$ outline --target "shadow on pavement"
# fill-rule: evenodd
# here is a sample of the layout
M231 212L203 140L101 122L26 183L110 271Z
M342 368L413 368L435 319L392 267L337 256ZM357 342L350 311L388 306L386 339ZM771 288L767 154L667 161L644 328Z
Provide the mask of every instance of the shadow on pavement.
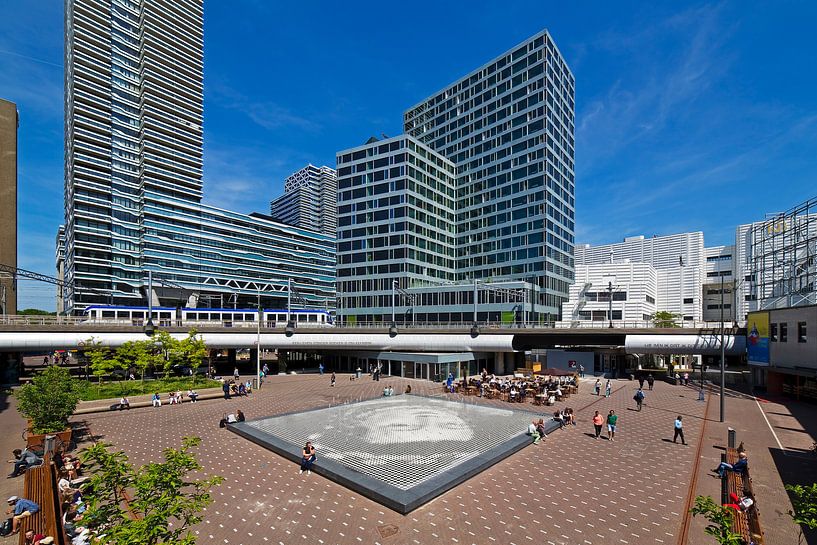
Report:
M777 448L770 448L769 450L782 481L785 484L798 485L809 485L817 482L817 455L786 454L785 452ZM805 542L810 545L817 545L817 530L804 530ZM784 512L778 507L769 506L775 512L788 518L788 514ZM763 514L761 510L761 524L763 524Z

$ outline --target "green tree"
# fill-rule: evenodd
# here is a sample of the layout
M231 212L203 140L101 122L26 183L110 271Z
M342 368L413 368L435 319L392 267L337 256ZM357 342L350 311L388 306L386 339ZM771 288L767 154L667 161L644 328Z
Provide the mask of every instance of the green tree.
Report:
M180 347L180 341L164 330L157 330L153 337L157 346L161 351L163 358L161 362L163 370L164 376L168 375L173 367L179 365L183 365L185 361L184 356Z
M704 496L700 495L695 498L694 506L690 510L693 516L702 515L709 523L705 528L704 532L708 535L713 536L719 545L741 545L741 535L732 531L732 524L734 516L732 508L725 507L717 503L709 496Z
M817 529L817 483L815 483L807 486L799 485L786 485L785 489L789 492L792 502L793 509L787 512L799 528L798 545L804 542L804 537L803 527L812 530Z
M52 316L56 315L56 312L51 312L39 309L27 308L28 309L19 310L17 315L27 315L48 316Z
M87 506L83 519L94 535L93 543L104 543L114 545L149 545L171 543L182 545L195 545L197 536L189 529L202 520L201 512L213 501L209 490L224 481L218 476L195 480L189 474L203 470L192 451L200 442L200 438L184 437L181 449L166 448L163 453L165 461L150 463L135 469L123 452L110 452L110 445L99 443L85 450L80 457L92 475L83 496ZM126 489L131 496L126 511L123 500Z
M203 361L208 355L208 349L205 342L202 337L198 336L196 329L191 329L188 333L189 336L179 342L179 348L182 354L186 364L194 370L201 366Z
M84 354L88 361L91 371L98 379L98 383L101 384L104 376L109 375L115 370L121 368L121 363L114 356L112 350L100 341L95 341L92 337L85 342Z
M680 326L676 321L681 315L665 311L658 311L650 316L650 320L654 323L655 327L660 328L676 328Z
M163 366L164 359L158 346L153 340L149 339L135 341L129 341L123 344L117 351L116 357L120 361L120 365L125 369L133 367L139 372L142 382L144 382L145 373L150 369L154 369Z
M79 393L76 381L72 378L68 369L58 366L49 366L33 377L31 383L25 385L17 391L15 395L18 399L17 408L22 415L32 421L32 431L36 434L61 432L68 427L68 419L73 413L79 401Z

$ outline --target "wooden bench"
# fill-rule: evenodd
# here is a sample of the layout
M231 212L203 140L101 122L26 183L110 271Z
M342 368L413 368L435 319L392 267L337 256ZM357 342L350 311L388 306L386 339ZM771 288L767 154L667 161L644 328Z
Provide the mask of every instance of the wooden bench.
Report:
M744 511L740 510L734 512L732 531L740 534L743 541L747 544L764 545L764 540L757 502L757 498L753 492L751 479L748 472L742 473L727 471L725 475L725 495L728 499L730 494L735 494L739 499L748 496L752 498L754 502L750 508ZM727 448L725 456L727 463L735 465L739 458L738 451L733 448Z
M26 471L24 477L24 497L39 505L40 511L20 521L19 545L25 545L25 532L29 529L41 534L54 537L54 544L65 545L66 540L62 522L62 508L57 484L58 478L57 471L50 454L46 454L42 465Z

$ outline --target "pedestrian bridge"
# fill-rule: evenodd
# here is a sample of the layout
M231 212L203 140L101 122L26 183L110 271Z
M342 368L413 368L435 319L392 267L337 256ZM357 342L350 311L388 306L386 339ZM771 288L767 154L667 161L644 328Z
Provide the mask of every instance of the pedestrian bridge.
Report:
M342 351L461 352L514 352L540 349L577 347L624 348L628 354L684 354L715 355L721 352L721 330L717 328L568 328L538 327L518 328L484 327L474 330L463 328L401 328L391 331L387 328L312 328L298 327L289 334L282 329L262 328L260 332L249 328L210 327L197 331L209 347L222 349L253 348L260 342L263 349ZM115 348L127 342L147 338L141 327L77 323L53 324L0 324L0 352L45 352L60 349L81 349L91 341ZM723 330L724 346L727 356L745 353L745 330L731 327ZM168 327L164 329L180 339L187 336L187 328Z

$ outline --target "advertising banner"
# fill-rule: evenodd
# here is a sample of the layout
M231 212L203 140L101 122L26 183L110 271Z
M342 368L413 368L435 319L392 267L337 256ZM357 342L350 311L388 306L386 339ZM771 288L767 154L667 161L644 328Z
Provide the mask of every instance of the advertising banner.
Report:
M753 312L748 314L747 325L748 334L747 337L747 344L748 362L750 365L763 366L768 366L770 361L769 348L769 312Z

